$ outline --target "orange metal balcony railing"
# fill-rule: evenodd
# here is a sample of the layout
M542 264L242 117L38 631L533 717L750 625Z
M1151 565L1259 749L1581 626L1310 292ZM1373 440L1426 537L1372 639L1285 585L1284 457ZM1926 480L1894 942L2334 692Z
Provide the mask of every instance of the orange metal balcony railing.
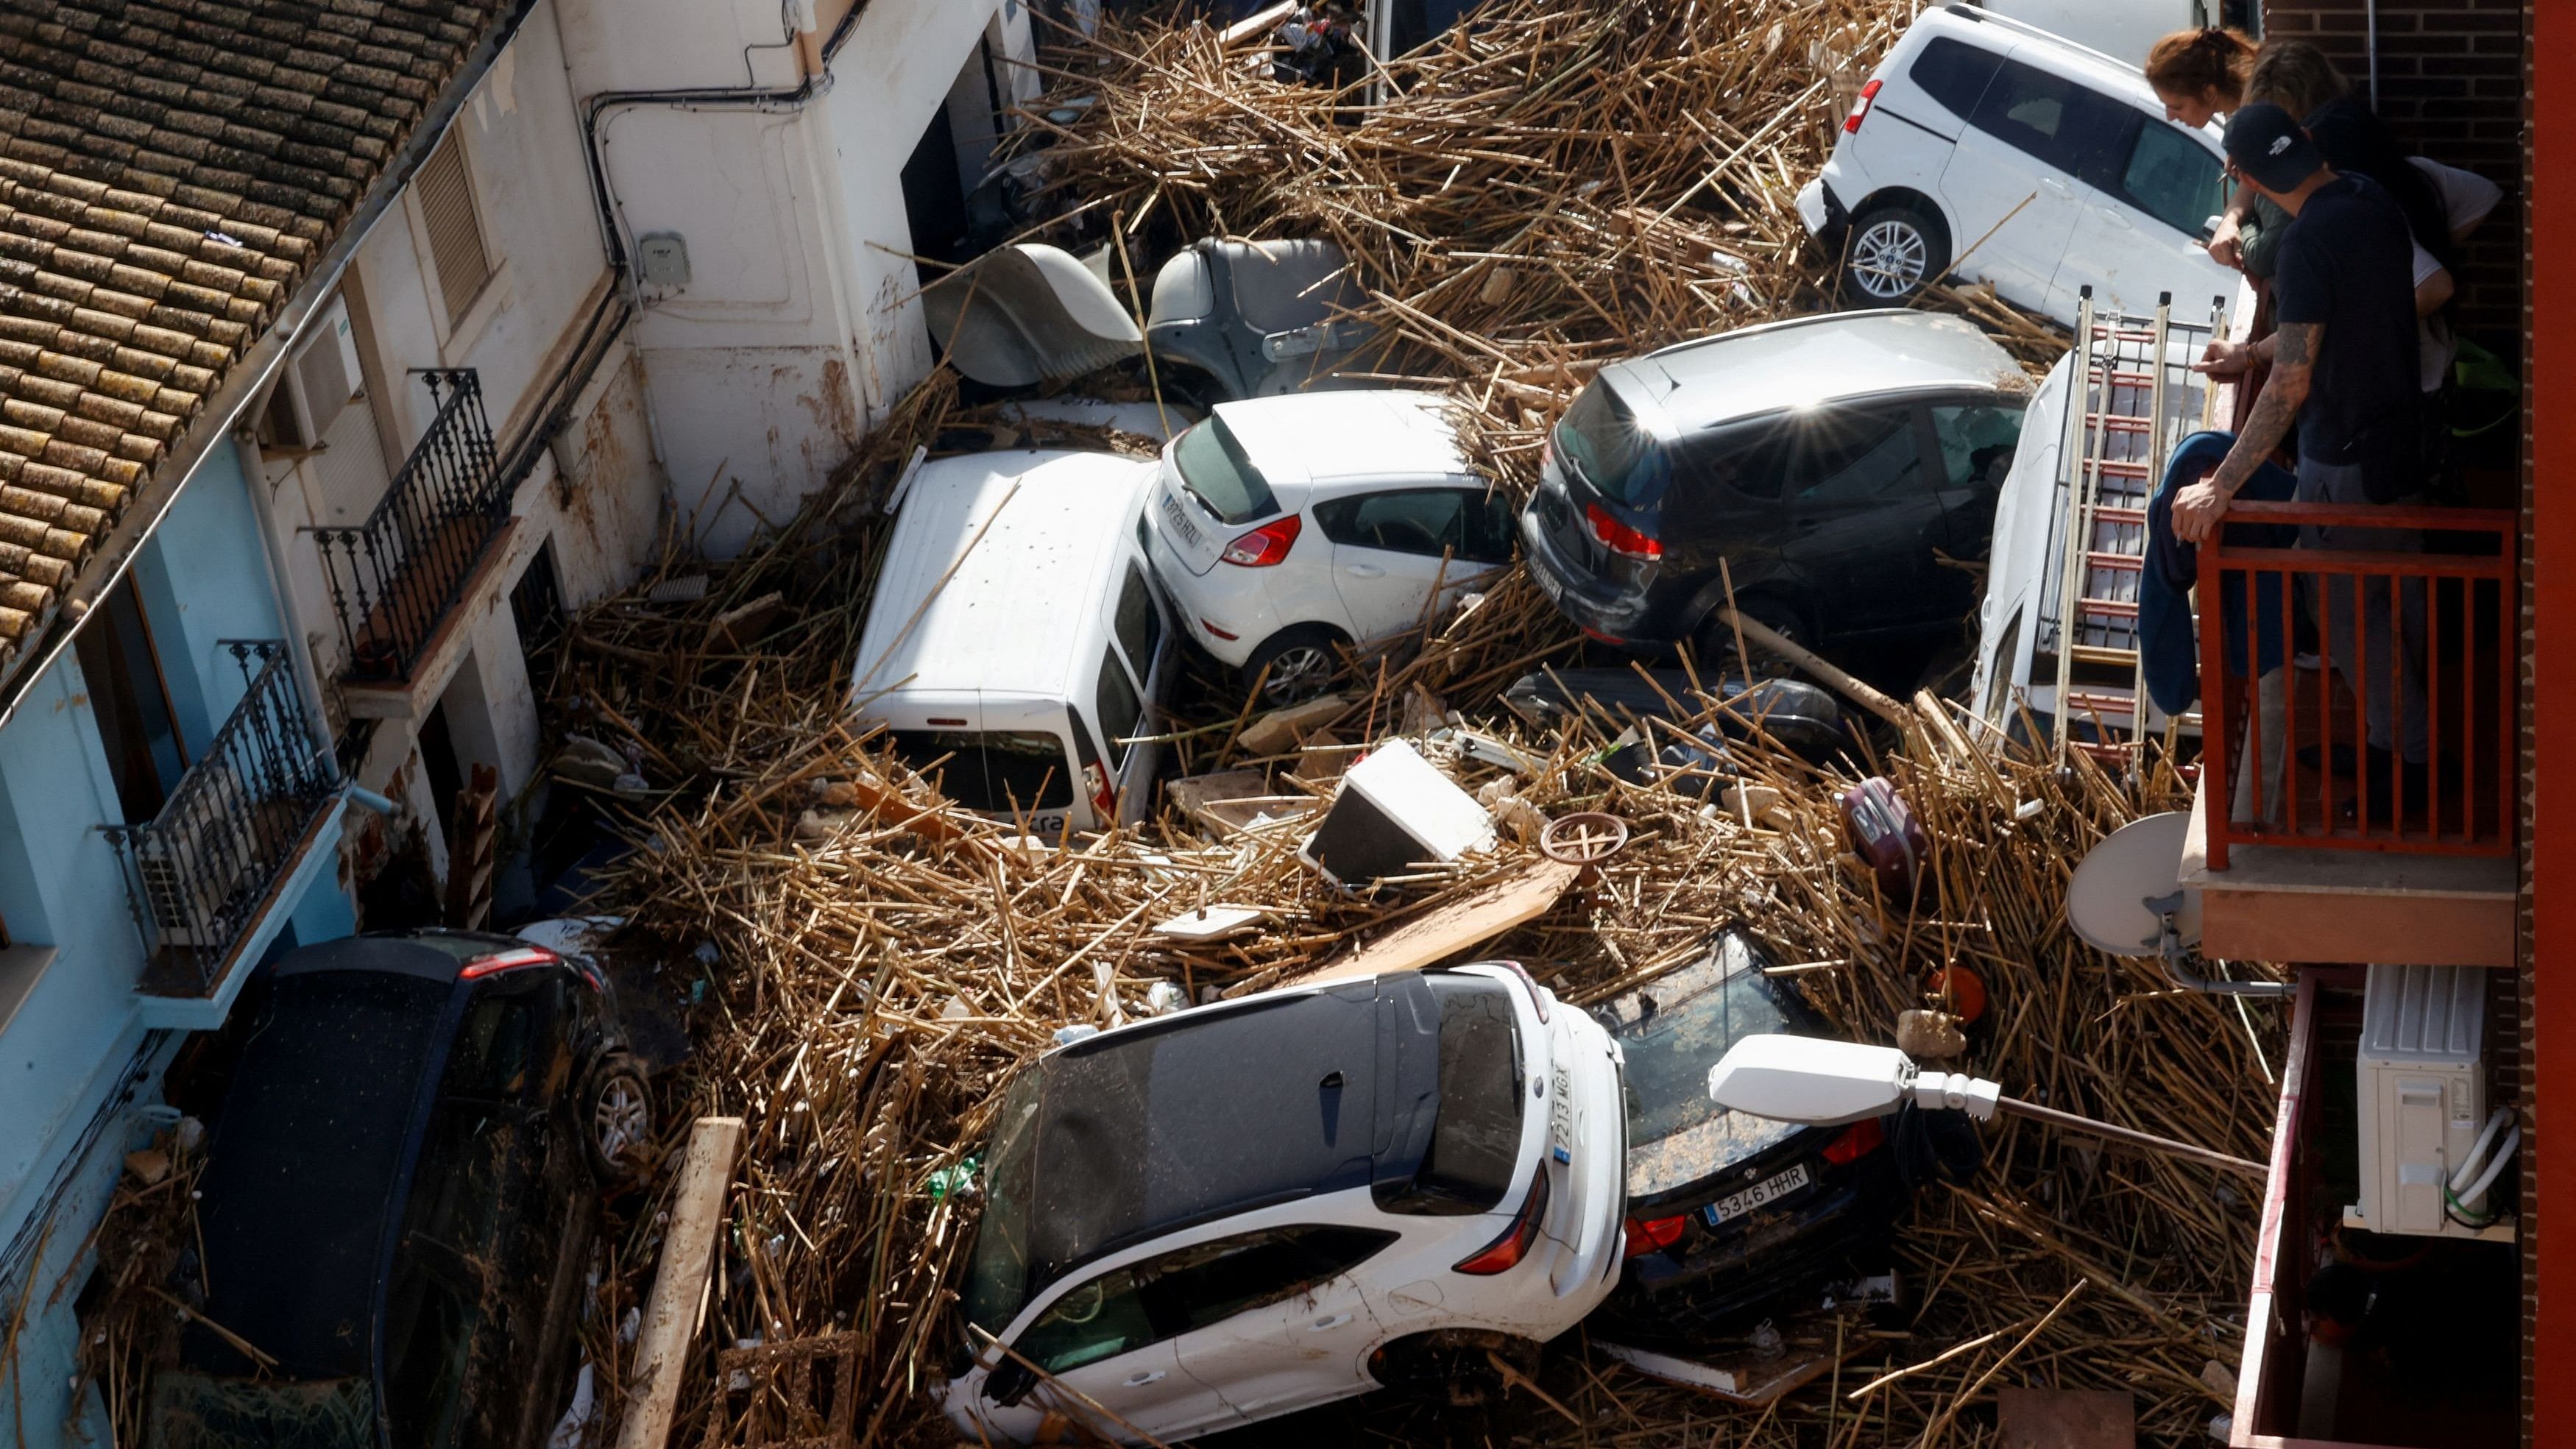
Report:
M2238 502L2225 515L2230 532L2254 524L2419 531L2425 549L2253 546L2222 541L2198 551L2200 640L2203 680L2207 863L2212 872L2227 870L2231 844L2477 856L2510 856L2515 848L2518 528L2512 511ZM2382 714L2379 742L2396 750L2397 760L2372 752L2372 714ZM2399 762L2417 731L2425 760L2413 769ZM2278 678L2256 681L2277 662ZM2301 668L2302 649L2320 657Z

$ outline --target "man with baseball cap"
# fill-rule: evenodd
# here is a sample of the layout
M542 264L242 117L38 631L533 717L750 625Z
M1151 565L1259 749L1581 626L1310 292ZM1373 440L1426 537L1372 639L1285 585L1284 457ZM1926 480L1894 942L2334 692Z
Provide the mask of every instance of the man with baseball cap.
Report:
M2421 405L2411 239L2404 212L2369 177L2333 172L2299 124L2278 106L2255 102L2232 114L2224 139L2230 168L2293 217L2281 244L2275 272L2276 331L2259 344L2212 343L2201 370L2231 375L2267 359L2273 370L2232 450L2214 474L2176 496L2174 530L2185 542L2206 542L2244 481L2296 428L2298 501L2348 506L2412 502L2421 487L2418 411ZM2420 580L2409 579L2394 610L2387 579L2367 580L2357 601L2350 579L2324 589L2329 650L2336 667L2364 698L2373 778L2373 814L2388 806L2400 780L2393 758L2402 753L2404 782L2420 800L2429 724L2420 671L2423 605ZM2301 531L2303 547L2385 551L2420 551L2421 535L2413 530L2310 527ZM2390 657L2395 646L2402 675L2403 720L2393 718Z

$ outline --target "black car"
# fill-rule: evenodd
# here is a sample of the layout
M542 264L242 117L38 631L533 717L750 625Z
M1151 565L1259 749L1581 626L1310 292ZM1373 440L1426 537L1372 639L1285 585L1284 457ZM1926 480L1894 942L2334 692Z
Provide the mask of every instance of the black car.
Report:
M1715 933L1701 959L1592 1009L1624 1052L1628 1115L1626 1261L1619 1289L1593 1320L1604 1335L1650 1347L1729 1328L1794 1290L1821 1283L1885 1240L1910 1196L1880 1120L1818 1129L1746 1116L1714 1105L1706 1093L1706 1073L1738 1038L1765 1033L1832 1035L1787 979L1765 974L1773 959L1750 934L1733 926Z
M181 1341L179 1366L154 1382L154 1440L164 1448L258 1442L337 1449L444 1449L451 1445L538 1446L564 1404L599 1189L639 1176L653 1125L643 1070L625 1048L608 978L595 966L507 936L425 931L347 938L294 951L276 963L246 1015L200 1182L205 1302Z
M1723 334L1603 367L1551 432L1538 487L1520 520L1532 576L1561 611L1593 638L1649 652L1688 641L1709 658L1733 637L1715 623L1729 576L1741 611L1809 644L1957 625L1974 603L1974 577L1939 560L1983 558L2031 386L2013 359L1969 323L1904 310L1807 317Z

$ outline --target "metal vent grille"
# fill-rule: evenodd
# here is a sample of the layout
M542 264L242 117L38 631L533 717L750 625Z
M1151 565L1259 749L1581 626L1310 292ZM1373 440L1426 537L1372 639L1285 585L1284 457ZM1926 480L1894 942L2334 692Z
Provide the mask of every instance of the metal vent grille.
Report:
M493 270L485 245L462 145L453 134L434 151L417 176L414 188L428 235L432 259L451 325L460 320L482 291Z

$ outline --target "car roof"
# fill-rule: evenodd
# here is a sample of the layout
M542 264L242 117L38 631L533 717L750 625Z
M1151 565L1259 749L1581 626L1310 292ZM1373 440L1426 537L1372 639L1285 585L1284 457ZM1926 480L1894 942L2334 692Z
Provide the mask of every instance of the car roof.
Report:
M1879 394L1951 387L1984 390L2020 385L2021 369L1999 345L1963 319L1902 309L1814 315L1728 332L1604 366L1600 373L1644 424L1660 416L1667 438L1776 411Z
M1318 483L1357 477L1407 478L1460 476L1471 471L1446 412L1446 398L1436 393L1387 389L1315 391L1221 403L1215 409L1253 464L1273 486Z
M905 692L958 692L1064 698L1079 668L1078 647L1100 618L1102 598L1116 576L1112 565L1130 536L1152 464L1115 454L1056 450L1012 450L934 461L919 468L902 506L853 665L853 692L859 699L898 686Z
M1410 999L1436 1030L1437 1009L1420 977L1362 980L1187 1012L1075 1043L1050 1054L1030 1069L1043 1074L1032 1143L1030 1259L1043 1282L1086 1260L1179 1229L1272 1203L1367 1185L1386 1104L1378 1098L1408 1077L1381 1060L1381 1011Z
M213 1293L207 1315L276 1358L289 1378L368 1374L372 1316L385 1214L393 1208L414 1106L436 1053L438 1027L453 988L427 972L381 964L405 956L404 943L377 938L357 968L282 969L236 1066L210 1144L200 1216ZM189 1356L210 1369L232 1368L218 1346L191 1344ZM288 959L350 959L335 941ZM413 944L408 952L438 954Z
M1908 58L1932 35L1947 35L2023 61L2124 100L2158 118L2164 115L2163 106L2140 66L2024 21L1965 4L1955 3L1922 14L1900 45ZM2214 123L2202 130L2203 139L2215 146L2223 134ZM2192 128L2175 125L2176 130L2189 132Z
M281 958L271 970L274 979L337 971L367 971L403 974L441 982L453 982L466 963L480 956L521 948L529 943L508 935L438 929L421 929L350 936L302 947Z

